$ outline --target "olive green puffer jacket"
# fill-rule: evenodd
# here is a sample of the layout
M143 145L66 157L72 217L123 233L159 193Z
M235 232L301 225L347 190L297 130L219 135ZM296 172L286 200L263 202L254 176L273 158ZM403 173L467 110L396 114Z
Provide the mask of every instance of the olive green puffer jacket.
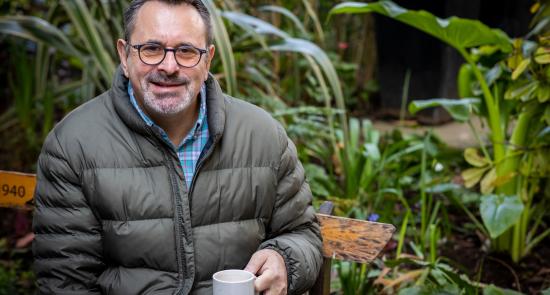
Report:
M126 90L128 81L118 69L111 90L76 109L57 125L46 139L38 163L37 187L35 194L36 207L33 226L36 235L33 248L39 294L211 294L211 275L221 269L244 268L254 252L264 248L274 249L284 257L288 271L289 294L301 294L313 284L321 264L321 238L311 201L310 189L304 179L304 170L297 158L295 147L282 128L268 113L246 102L224 95L216 81L211 77L206 81L208 121L212 140L200 159L195 177L190 185L186 185L177 155L173 149L162 140L159 130L147 126L132 106Z

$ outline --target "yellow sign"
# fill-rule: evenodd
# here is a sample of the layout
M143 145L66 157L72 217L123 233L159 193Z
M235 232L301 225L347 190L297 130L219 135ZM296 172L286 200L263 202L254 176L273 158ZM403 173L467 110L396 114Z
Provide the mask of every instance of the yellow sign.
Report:
M24 207L28 201L32 200L36 184L36 179L34 174L28 174L15 172L3 171L0 170L0 207Z

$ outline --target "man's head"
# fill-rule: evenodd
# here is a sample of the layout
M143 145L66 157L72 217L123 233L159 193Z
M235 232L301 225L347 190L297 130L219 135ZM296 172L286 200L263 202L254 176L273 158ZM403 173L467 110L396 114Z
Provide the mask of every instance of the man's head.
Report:
M119 39L117 43L117 48L124 73L130 80L136 98L148 115L155 117L178 114L187 109L195 100L202 84L207 78L211 60L214 54L214 47L211 43L212 38L209 14L201 0L134 0L125 13L125 40Z
M210 14L206 7L201 0L135 0L130 3L124 14L124 39L128 41L134 29L135 25L136 15L138 11L146 2L155 1L162 2L171 5L179 5L186 4L191 6L195 8L199 13L201 17L203 22L206 26L206 39L207 45L213 44L213 38L212 27L210 19Z

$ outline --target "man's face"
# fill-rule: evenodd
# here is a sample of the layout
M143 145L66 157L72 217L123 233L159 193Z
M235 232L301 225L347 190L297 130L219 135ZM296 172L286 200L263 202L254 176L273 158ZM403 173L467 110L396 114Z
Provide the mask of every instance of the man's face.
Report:
M156 1L151 1L144 4L136 14L134 29L128 41L133 45L138 45L146 43L155 43L168 48L174 48L184 45L192 45L198 48L209 50L207 54L203 54L199 63L191 68L184 68L176 62L173 52L167 52L163 61L157 65L147 65L140 60L138 50L130 47L127 52L126 41L118 39L117 47L121 60L124 73L129 79L132 85L136 99L140 102L146 113L155 117L180 113L188 108L197 97L201 86L208 76L208 72L214 52L214 46L206 47L206 27L198 11L193 7L187 4L177 5L170 5Z

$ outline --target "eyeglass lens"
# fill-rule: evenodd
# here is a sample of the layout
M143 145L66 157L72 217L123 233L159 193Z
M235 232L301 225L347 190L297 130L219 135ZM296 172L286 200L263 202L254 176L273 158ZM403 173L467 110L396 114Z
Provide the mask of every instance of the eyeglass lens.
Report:
M202 55L199 50L191 46L181 46L171 50L170 49L166 50L161 45L153 44L143 44L139 49L139 54L142 61L147 64L152 65L156 65L160 63L164 60L166 51L173 51L178 64L185 67L192 67L196 65L200 60Z

